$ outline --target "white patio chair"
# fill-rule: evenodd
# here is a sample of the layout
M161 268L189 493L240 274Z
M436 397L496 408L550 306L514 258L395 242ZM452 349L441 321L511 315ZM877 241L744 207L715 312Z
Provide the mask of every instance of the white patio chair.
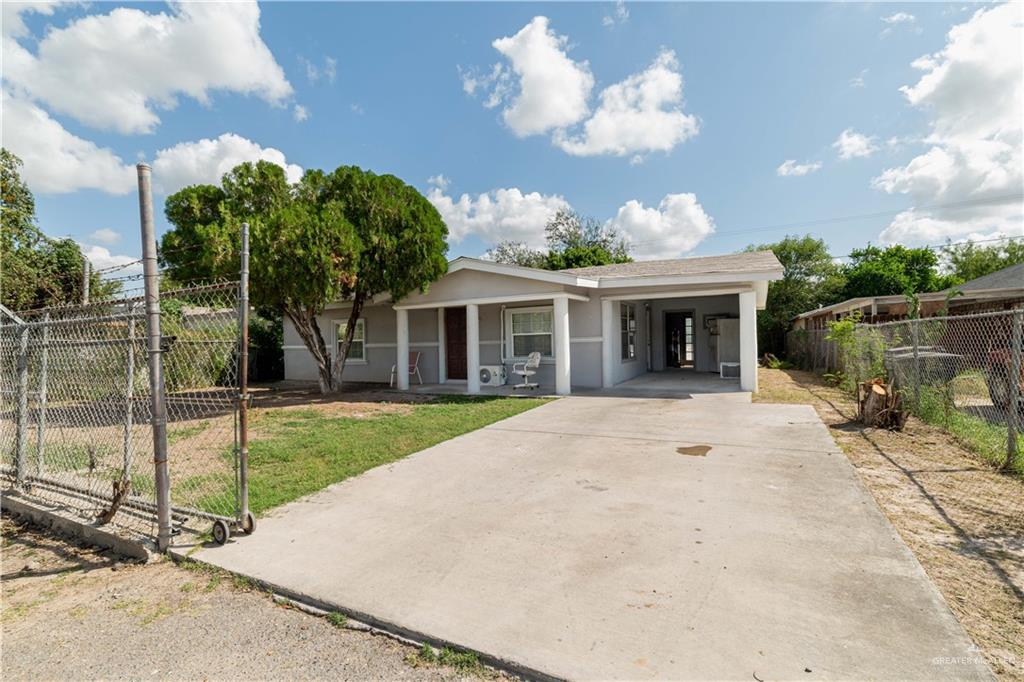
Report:
M513 364L513 373L522 377L522 382L514 386L515 389L524 388L534 389L538 387L538 383L530 381L530 377L534 376L540 364L541 356L540 352L534 352L530 353L524 362Z
M422 379L418 365L421 353L419 352L410 351L408 355L408 373L410 377L416 376L421 386L423 384ZM396 377L397 365L393 365L390 374L389 386L393 388Z

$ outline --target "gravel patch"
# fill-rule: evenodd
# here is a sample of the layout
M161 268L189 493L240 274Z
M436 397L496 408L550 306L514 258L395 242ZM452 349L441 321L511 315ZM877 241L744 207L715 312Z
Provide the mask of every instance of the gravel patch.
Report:
M416 649L384 636L356 630L275 602L271 596L229 576L182 567L162 558L142 566L108 552L17 523L5 515L3 519L2 589L3 597L2 633L3 643L2 676L4 680L131 679L147 678L221 680L322 679L472 679L503 677L488 669L467 670L425 661Z

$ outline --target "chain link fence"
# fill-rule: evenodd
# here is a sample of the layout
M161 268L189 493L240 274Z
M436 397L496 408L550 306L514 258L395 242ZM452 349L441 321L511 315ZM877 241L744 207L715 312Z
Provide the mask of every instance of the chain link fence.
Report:
M1020 431L1024 422L1024 368L1024 309L970 315L924 318L877 324L838 323L832 330L794 330L788 335L788 359L803 369L824 371L851 392L861 382L882 376L903 393L904 402L911 412L927 423L942 427L991 465L1024 477L1024 457L1019 452Z
M156 492L145 298L138 296L84 305L0 314L0 475L6 488L65 508L90 522L111 523L131 532L153 536L156 520ZM227 282L160 293L162 348L167 414L167 444L174 526L201 530L195 520L235 519L239 517L238 427L239 283Z

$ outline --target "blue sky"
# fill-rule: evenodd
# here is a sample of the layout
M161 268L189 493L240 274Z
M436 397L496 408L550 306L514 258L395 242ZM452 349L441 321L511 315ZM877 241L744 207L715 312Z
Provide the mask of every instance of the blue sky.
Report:
M825 237L835 256L870 242L920 244L1021 233L1021 6L922 4L421 3L417 4L282 3L211 7L198 14L194 6L87 4L5 7L3 144L25 158L25 175L36 193L40 226L52 236L71 236L88 247L98 267L139 255L132 163L149 159L160 191L216 180L218 164L261 155L299 170L351 164L399 176L431 197L453 230L450 255L479 255L498 238L540 242L545 216L563 204L612 225L631 238L640 258L726 253L795 232ZM799 226L803 222L871 213L876 216ZM973 113L979 98L998 100L982 117ZM152 40L154 26L174 39ZM756 230L783 223L791 229Z

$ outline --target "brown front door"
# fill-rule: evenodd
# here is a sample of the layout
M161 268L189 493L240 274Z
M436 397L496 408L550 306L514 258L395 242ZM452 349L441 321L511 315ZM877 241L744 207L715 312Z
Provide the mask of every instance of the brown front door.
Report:
M446 346L447 378L452 379L467 380L466 308L446 308L445 313L445 338Z

